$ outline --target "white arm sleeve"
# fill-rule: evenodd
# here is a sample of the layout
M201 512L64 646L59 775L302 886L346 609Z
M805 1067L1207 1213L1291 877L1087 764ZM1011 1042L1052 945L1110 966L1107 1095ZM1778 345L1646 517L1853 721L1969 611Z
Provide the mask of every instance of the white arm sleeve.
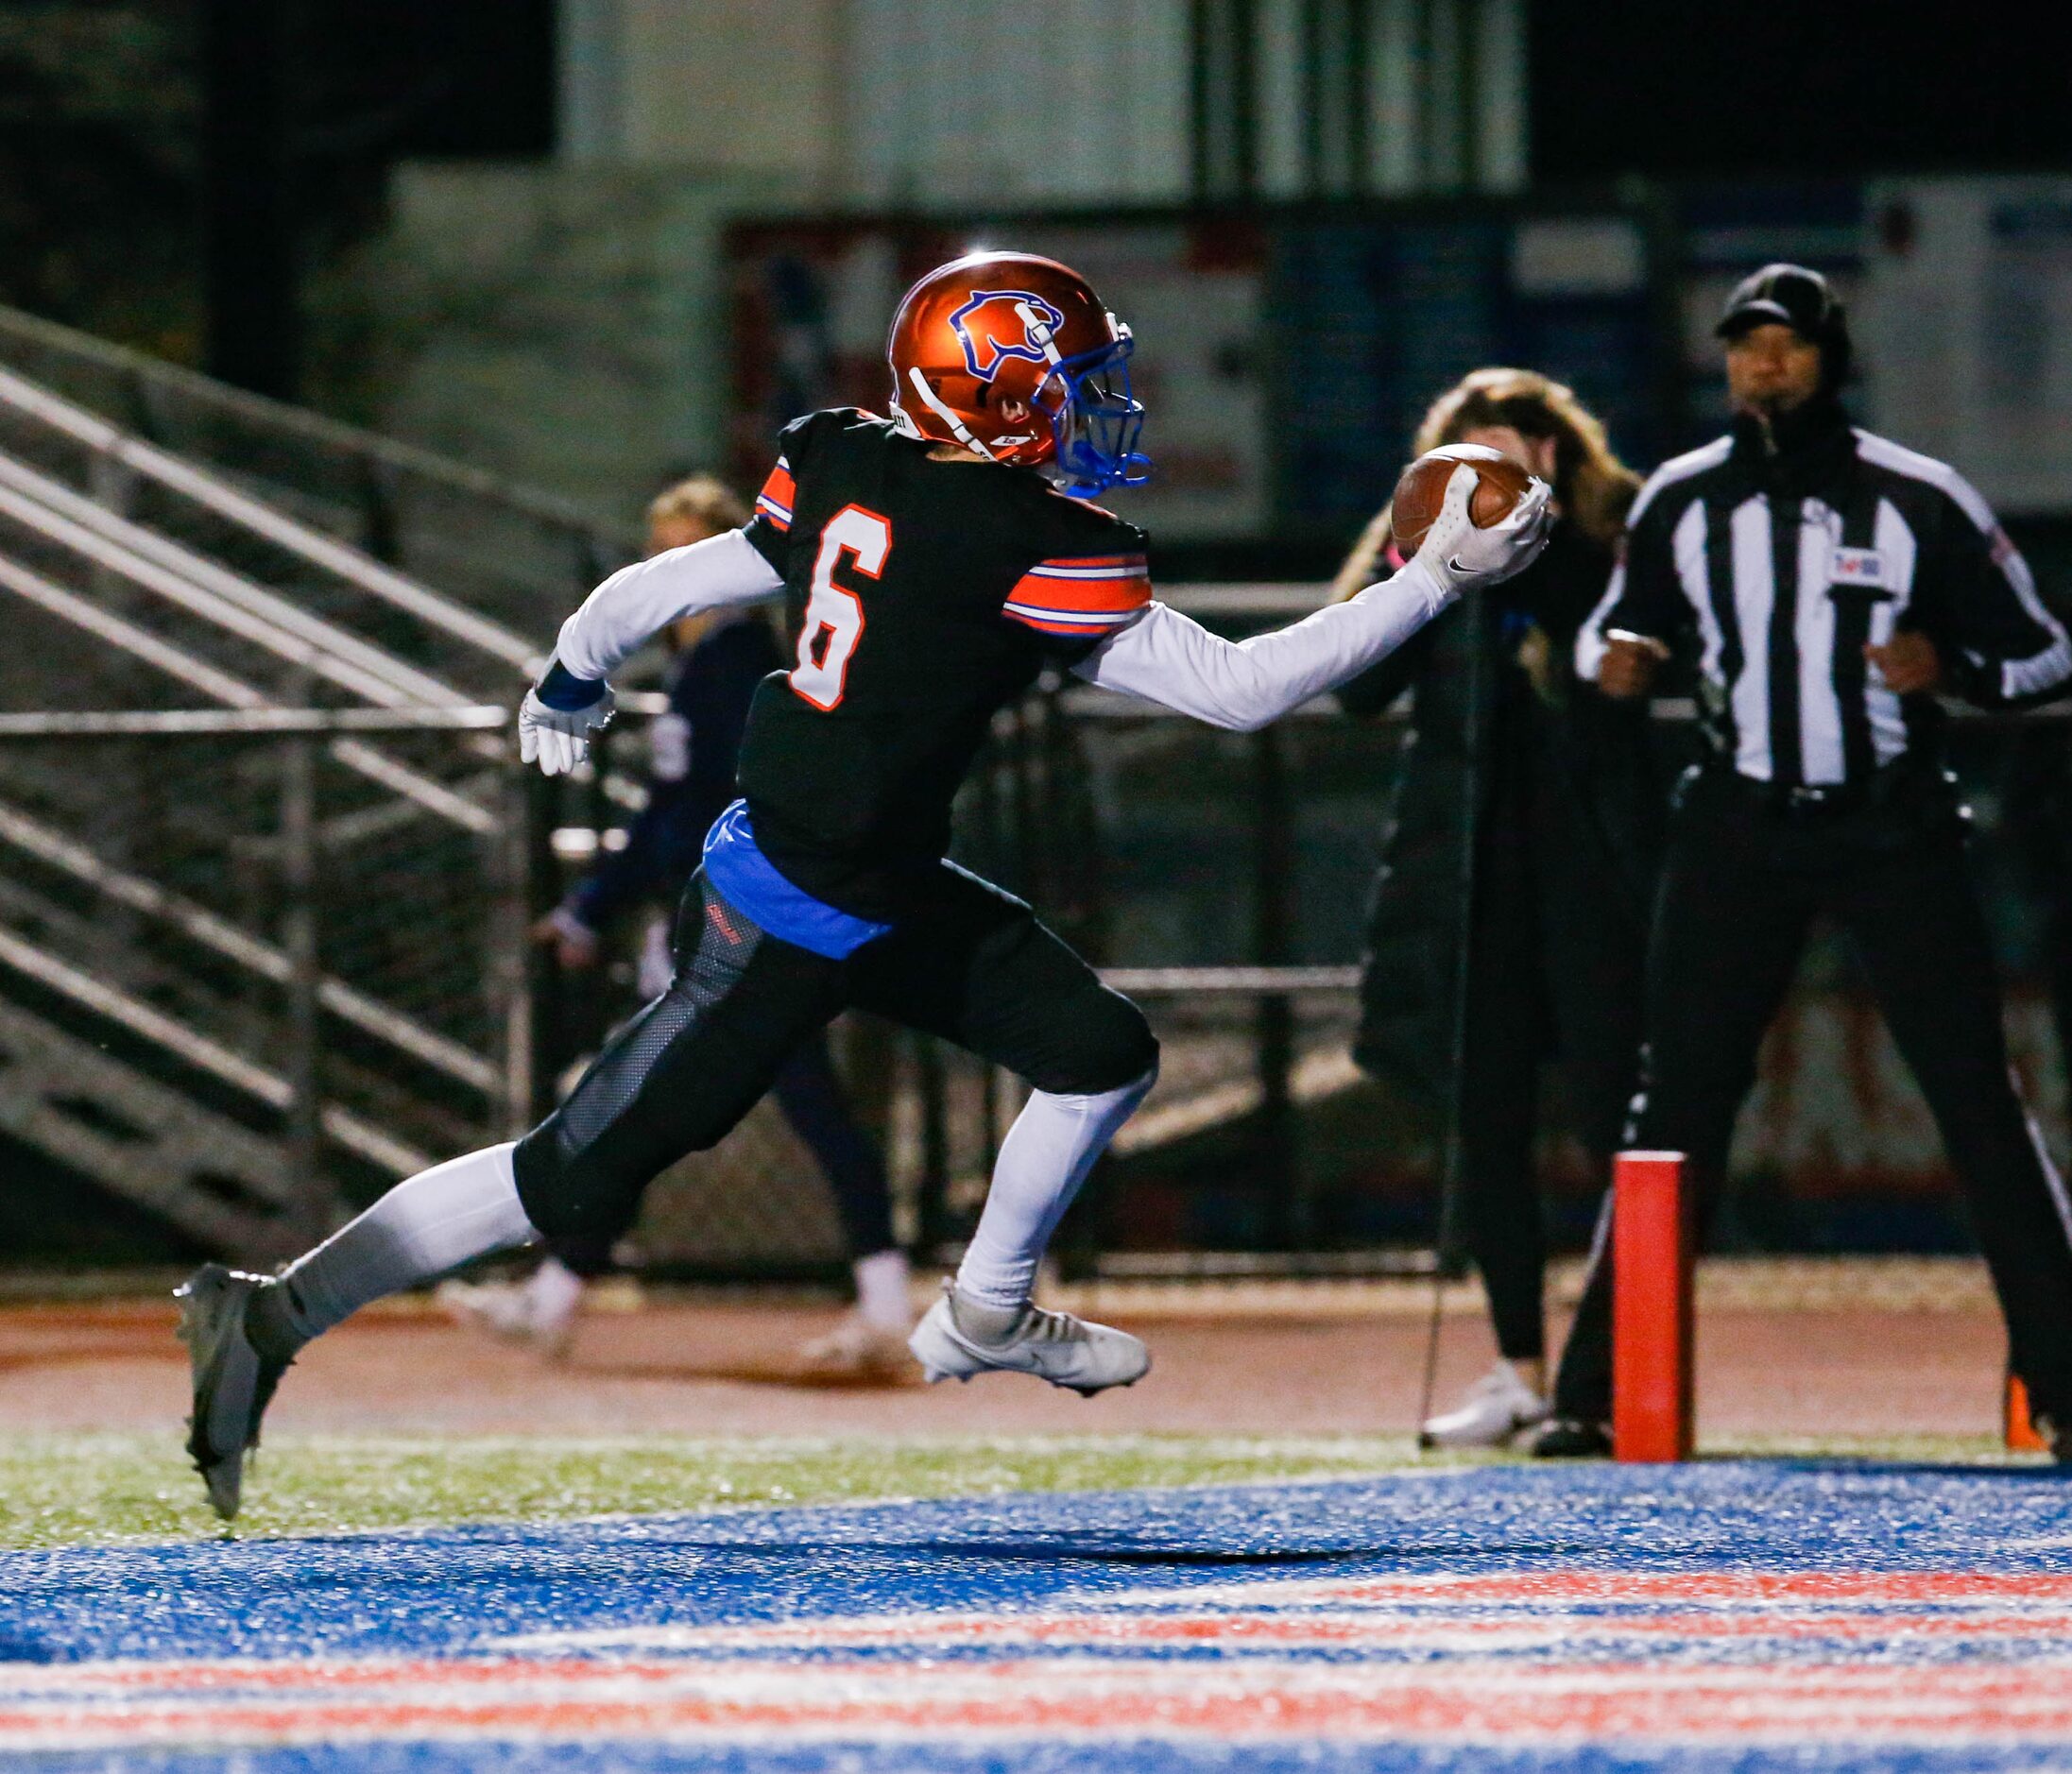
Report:
M600 584L560 627L555 656L572 676L590 681L603 679L664 626L688 614L766 600L783 590L783 580L742 531L735 530L685 547L670 550L621 570Z
M1413 561L1388 580L1370 586L1346 602L1329 606L1287 627L1235 642L1217 636L1159 602L1073 668L1076 674L1103 688L1125 691L1224 728L1255 731L1313 697L1351 678L1390 654L1454 598Z

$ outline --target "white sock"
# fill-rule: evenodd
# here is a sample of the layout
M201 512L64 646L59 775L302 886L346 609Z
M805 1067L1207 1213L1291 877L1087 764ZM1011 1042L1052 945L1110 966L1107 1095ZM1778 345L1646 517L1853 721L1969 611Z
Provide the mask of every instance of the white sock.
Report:
M857 1313L866 1323L905 1334L913 1324L909 1265L904 1251L889 1249L856 1258L852 1266L857 1298Z
M1030 1297L1037 1265L1057 1224L1102 1151L1156 1081L1156 1066L1132 1083L1105 1093L1077 1096L1034 1092L1002 1143L983 1213L956 1276L957 1292L976 1303L1001 1308L1019 1308Z
M279 1319L267 1328L289 1331L297 1343L308 1341L375 1299L427 1282L476 1256L535 1241L539 1237L520 1204L512 1164L513 1144L507 1142L443 1163L402 1182L330 1238L287 1267L280 1288L262 1290L269 1307L279 1303Z
M578 1308L586 1287L585 1280L550 1254L524 1284L524 1290L536 1322L560 1323L573 1316Z

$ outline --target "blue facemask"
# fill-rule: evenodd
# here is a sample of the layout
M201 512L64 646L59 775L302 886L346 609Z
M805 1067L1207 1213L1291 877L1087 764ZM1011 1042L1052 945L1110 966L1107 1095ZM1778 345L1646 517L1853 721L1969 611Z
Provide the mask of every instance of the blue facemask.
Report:
M1113 343L1077 356L1058 360L1034 400L1051 424L1055 443L1055 460L1064 478L1059 489L1071 497L1091 498L1116 486L1140 486L1151 478L1153 461L1137 450L1145 410L1132 396L1128 363L1135 345L1125 326Z

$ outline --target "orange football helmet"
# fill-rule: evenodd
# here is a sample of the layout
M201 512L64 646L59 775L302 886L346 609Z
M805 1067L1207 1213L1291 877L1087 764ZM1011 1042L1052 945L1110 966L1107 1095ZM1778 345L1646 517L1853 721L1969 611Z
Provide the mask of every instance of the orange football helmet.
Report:
M1029 254L984 251L954 261L923 277L904 297L892 325L887 352L895 384L891 409L901 430L915 437L963 446L988 459L1015 466L1059 465L1067 492L1087 498L1116 485L1138 485L1149 478L1152 464L1137 448L1144 410L1130 395L1128 362L1134 347L1130 332L1105 309L1085 279L1054 260Z

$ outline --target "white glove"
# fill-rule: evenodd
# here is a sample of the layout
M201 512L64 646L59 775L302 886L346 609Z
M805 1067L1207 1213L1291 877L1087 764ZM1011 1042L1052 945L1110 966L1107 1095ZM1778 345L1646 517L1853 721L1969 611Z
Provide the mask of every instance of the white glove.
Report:
M529 690L522 705L519 719L521 759L525 764L537 761L542 773L550 777L571 772L589 756L589 732L608 723L615 708L615 697L608 685L595 702L578 710L555 709L540 702L535 690Z
M1486 528L1475 526L1468 508L1480 477L1475 468L1464 463L1451 476L1442 506L1414 557L1416 564L1430 573L1449 598L1476 586L1498 583L1526 569L1544 548L1550 529L1550 488L1536 477L1507 517Z

